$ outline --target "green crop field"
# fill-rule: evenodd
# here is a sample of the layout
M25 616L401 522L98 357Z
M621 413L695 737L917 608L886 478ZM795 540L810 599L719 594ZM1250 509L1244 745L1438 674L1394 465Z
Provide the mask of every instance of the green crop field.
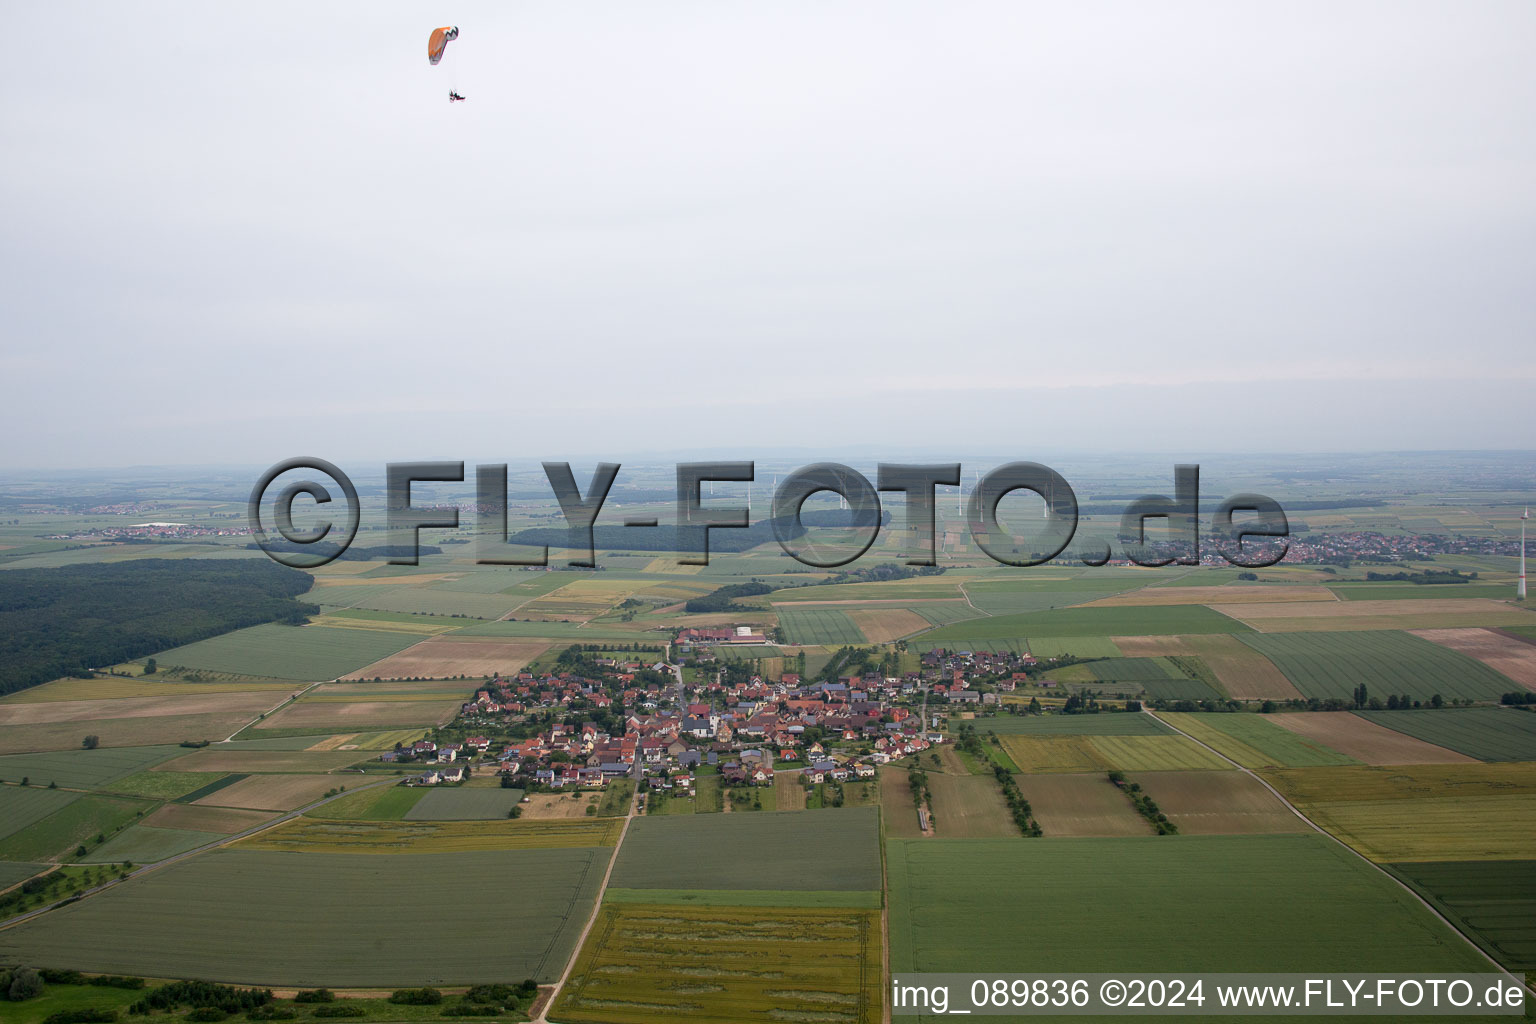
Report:
M517 595L492 594L488 595L409 585L392 585L381 588L382 593L372 594L352 607L405 613L418 612L428 615L442 617L460 616L490 620L498 619L524 602L525 598Z
M907 607L936 626L948 625L952 623L980 617L985 614L964 601L954 600L932 601L915 603Z
M604 903L631 903L694 906L847 908L879 909L882 905L882 893L878 891L846 890L777 890L742 889L721 890L667 889L629 889L610 886L603 893Z
M1501 860L1495 861L1403 863L1387 865L1437 907L1479 940L1480 944L1508 968L1515 971L1536 971L1536 860Z
M310 816L339 820L401 820L429 790L419 787L396 786L376 788L352 794L323 805L310 812Z
M729 907L654 905L617 902L605 904L551 1015L574 1024L618 1024L638 1020L684 1019L709 1024L800 1021L818 1024L878 1024L883 1006L880 916L878 911L849 908L780 908L753 906L749 916Z
M126 861L135 864L153 863L226 838L222 834L179 829L132 825L80 859L81 863L97 863L116 864Z
M817 890L833 889L874 890L881 889L877 812L872 806L811 811L766 812L741 814L641 817L633 820L613 872L611 884L623 888L733 889L745 883L756 889Z
M388 987L500 982L531 976L547 984L560 974L594 901L609 853L604 848L374 856L350 855L307 856L234 849L216 850L137 877L82 902L0 932L0 962L33 962L94 972L162 976L169 972L213 981L265 985ZM427 941L413 922L450 922L456 934L495 936L495 942ZM486 898L496 892L509 892L508 899Z
M1122 653L1113 640L1108 637L1085 636L1075 637L1060 637L1041 636L1029 638L1028 652L1041 660L1068 656L1082 659L1091 658L1111 658L1120 657Z
M37 786L0 785L0 839L7 837L58 811L80 797L80 793Z
M82 789L99 788L187 752L186 747L164 746L85 749L0 756L0 781L14 782L28 776L34 786L56 782L60 787Z
M380 854L462 852L501 850L602 847L614 846L623 822L617 819L576 819L481 821L429 821L327 819L300 817L242 841L243 848L287 852L341 854L365 853Z
M160 800L173 800L198 790L222 778L224 773L212 772L142 771L101 787L111 793Z
M1169 723L1247 768L1272 767L1300 767L1359 764L1357 760L1276 725L1257 715L1233 713L1162 713Z
M240 630L158 654L155 659L162 668L183 668L256 677L316 681L336 678L398 652L422 639L418 634L371 629L351 629L314 626L302 627L268 624Z
M72 852L78 844L94 845L93 840L99 834L109 837L153 806L140 801L87 795L80 797L0 841L0 860L15 861L49 861Z
M1168 735L1170 730L1149 713L1101 712L1096 714L1002 715L977 718L967 723L982 732L994 732L1001 735Z
M780 624L791 642L805 644L861 644L867 642L865 637L856 624L840 610L820 607L802 608L783 606L778 609Z
M1437 693L1446 698L1461 697L1492 701L1516 687L1509 679L1472 658L1403 631L1374 631L1244 634L1239 638L1272 661L1304 696L1349 698L1355 686L1364 683L1371 695L1383 698L1390 694L1406 694L1415 699L1427 700Z
M1089 740L1102 758L1112 767L1124 771L1207 770L1226 770L1231 766L1210 751L1185 737L1175 736L1105 736L1093 737Z
M45 865L32 863L6 862L0 862L0 889L6 889L35 875L44 870Z
M1347 964L1350 971L1479 971L1488 965L1474 948L1391 881L1324 836L1300 835L1063 838L1048 840L888 840L891 971L1019 971L1019 950L1028 950L1028 970L1041 972L1328 971Z
M1436 710L1383 712L1357 712L1361 717L1401 733L1486 761L1536 761L1536 714L1501 708L1447 708Z
M1097 680L1103 682L1129 682L1140 686L1153 698L1167 699L1218 700L1223 696L1208 684L1185 674L1171 659L1164 657L1146 658L1114 658L1094 662L1086 666Z
M430 791L403 814L404 820L411 821L497 820L507 818L510 811L521 799L524 791L517 789L475 787L471 788L442 789Z
M1203 606L1190 605L1163 607L1151 606L1067 608L973 620L939 628L922 635L922 640L964 649L974 639L1024 637L1093 637L1250 632L1249 626Z

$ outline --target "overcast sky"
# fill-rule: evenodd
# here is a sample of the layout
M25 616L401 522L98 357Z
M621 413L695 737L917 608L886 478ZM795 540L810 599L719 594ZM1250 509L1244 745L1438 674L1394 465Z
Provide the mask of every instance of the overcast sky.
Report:
M746 459L786 446L1008 451L1236 451L1531 447L1536 376L1536 4L1511 2L1241 4L588 0L416 3L11 4L0 84L2 466L268 462L295 454L379 458L560 457L736 447ZM425 37L439 23L462 28L440 67L428 66Z

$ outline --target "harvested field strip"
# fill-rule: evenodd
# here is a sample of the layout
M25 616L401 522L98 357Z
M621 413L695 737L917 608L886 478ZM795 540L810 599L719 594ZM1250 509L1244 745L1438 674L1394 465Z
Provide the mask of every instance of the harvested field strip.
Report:
M1016 781L1023 796L1030 802L1034 816L1046 836L1145 836L1154 834L1151 826L1132 806L1126 795L1111 783L1104 772L1086 774L1018 775Z
M1343 633L1250 633L1239 639L1270 659L1306 697L1348 699L1356 686L1364 683L1372 695L1405 694L1427 702L1437 692L1446 698L1459 697L1493 701L1512 688L1509 680L1476 660L1403 631L1362 631Z
M1215 770L1224 770L1230 767L1217 756L1184 736L1104 736L1087 738L1102 759L1112 767L1124 771Z
M472 677L515 674L551 646L547 641L478 639L456 636L429 639L367 665L344 677L350 679L440 678L463 675Z
M350 730L397 728L409 726L423 727L448 723L458 710L462 701L437 698L425 699L396 695L379 701L345 702L324 698L314 701L302 701L292 704L253 727L245 736L258 737L266 730L309 730L313 729Z
M1300 767L1359 764L1355 759L1276 725L1265 716L1233 713L1158 713L1171 724L1246 768L1277 767Z
M1216 834L1307 833L1312 829L1249 773L1234 771L1212 772L1142 772L1131 775L1131 781L1139 783L1183 834L1195 835Z
M1413 630L1415 635L1473 658L1528 689L1536 691L1536 646L1502 633L1491 630L1466 628L1462 629L1435 629Z
M1487 951L1512 971L1536 971L1536 860L1501 860L1491 861L1405 863L1385 865L1408 882L1442 911L1470 932Z
M0 962L34 961L92 972L156 976L173 963L176 973L218 982L272 986L376 987L494 983L529 976L547 984L559 976L585 922L603 874L607 850L527 850L434 854L405 857L335 856L302 857L236 848L213 851L132 879L101 894L0 933ZM423 942L418 931L400 922L446 920L469 934L496 935L495 942ZM503 888L516 879L515 899L488 899L486 894Z
M710 1024L738 1024L745 1021L801 1021L822 1024L876 1024L881 1019L883 995L879 912L852 908L755 908L749 918L729 910L684 906L606 903L551 1014L574 1024L610 1024L667 1015ZM707 958L698 957L700 947L710 950Z
M932 627L930 621L913 611L901 608L888 609L851 609L846 611L847 616L853 621L857 629L872 643L887 643Z
M1366 764L1378 765L1446 763L1466 762L1475 760L1467 755L1414 738L1357 715L1344 713L1285 713L1268 716L1270 721L1309 740L1335 749Z
M883 895L878 891L834 890L769 890L739 889L733 890L625 889L609 887L603 893L604 903L632 903L686 906L792 907L880 909Z
M343 786L348 780L342 777L326 775L280 774L265 774L250 776L195 801L199 805L274 811L288 811L318 800L327 792Z
M622 826L622 819L474 822L347 821L302 817L240 842L243 849L336 854L365 853L432 853L489 850L523 850L614 846Z
M177 829L232 835L254 828L274 818L274 813L269 812L177 804L165 804L144 819L144 824L160 828Z
M1013 819L996 780L991 776L929 773L928 779L932 796L932 810L936 834L947 837L991 837L1018 836L1020 832Z
M1299 698L1303 695L1270 660L1251 646L1234 636L1210 634L1180 638L1187 647L1201 658L1232 698L1240 700L1285 699Z
M808 811L715 815L640 817L632 822L610 882L620 888L676 888L680 864L688 864L687 879L693 889L735 889L747 878L755 888L872 890L880 888L877 812L871 806ZM696 855L699 849L709 849L710 857L701 859Z
M1408 736L1485 761L1536 761L1536 714L1503 708L1448 708L1435 710L1384 712L1356 712L1360 717Z

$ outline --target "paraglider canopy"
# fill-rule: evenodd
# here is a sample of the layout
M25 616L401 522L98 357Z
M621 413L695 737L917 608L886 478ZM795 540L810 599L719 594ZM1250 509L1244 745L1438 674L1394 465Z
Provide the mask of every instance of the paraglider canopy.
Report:
M433 29L429 36L428 49L428 56L430 64L437 65L443 57L448 42L457 38L459 29L455 26L446 26Z

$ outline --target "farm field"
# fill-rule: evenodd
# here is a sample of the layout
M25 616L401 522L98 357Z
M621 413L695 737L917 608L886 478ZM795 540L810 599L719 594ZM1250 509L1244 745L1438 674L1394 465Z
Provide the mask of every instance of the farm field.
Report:
M374 788L351 794L330 802L310 814L337 820L403 820L407 812L430 791L425 788L398 785Z
M1098 714L1004 715L977 718L970 722L980 732L993 732L999 735L1169 735L1170 731L1151 714L1115 712Z
M1470 931L1491 954L1512 971L1536 971L1536 861L1527 860L1405 863L1387 865L1451 918Z
M1311 828L1293 813L1255 778L1246 772L1233 771L1207 772L1141 772L1130 776L1131 781L1138 782L1182 833L1190 835L1226 834L1307 833Z
M332 679L379 660L419 641L419 635L374 630L340 629L316 626L299 627L267 624L236 631L155 655L161 668L182 668L257 677L312 681Z
M918 838L922 836L917 813L905 769L883 766L878 770L881 822L885 838Z
M931 807L936 835L947 837L995 837L1016 836L1020 835L996 780L990 775L959 775L930 772L928 778L931 795Z
M854 608L844 612L854 623L856 629L872 643L886 643L931 628L932 623L922 615L904 608Z
M46 702L0 704L0 727L83 722L106 719L140 719L173 716L208 715L233 715L247 720L279 703L284 694L267 691L243 691L203 693L196 684L181 684L179 694L130 698L61 700Z
M877 890L881 888L877 812L871 807L842 808L797 812L758 812L742 814L645 817L633 819L610 882L620 888L676 888L682 880L695 889L733 889L749 878L753 888ZM709 849L708 858L697 856L700 849Z
M1360 631L1320 635L1313 633L1251 633L1240 639L1273 662L1305 697L1348 699L1355 686L1364 683L1372 695L1405 694L1427 702L1436 692L1447 698L1460 697L1493 701L1512 688L1509 680L1469 657L1405 632L1393 631Z
M924 601L957 599L961 597L957 584L941 578L928 577L884 582L851 583L805 587L793 587L773 592L768 599L775 605L792 603L833 601L855 603L880 600L891 601Z
M301 698L253 726L247 735L256 736L267 730L314 730L318 729L351 730L398 728L404 726L441 725L450 720L458 710L462 700L394 700L345 702Z
M98 834L111 838L112 834L132 821L150 805L138 801L91 795L84 795L0 840L0 861L47 862L72 852L77 845L91 843Z
M233 835L258 826L277 816L270 812L170 803L162 806L143 819L144 825L161 828L208 832L223 835Z
M1531 834L1536 834L1536 764L1473 763L1384 767L1338 767L1266 770L1262 775L1313 820L1375 862L1518 859L1529 854Z
M1030 802L1033 813L1045 836L1100 837L1153 835L1151 826L1132 806L1126 795L1110 783L1106 774L1095 772L1083 774L1016 775L1015 779L1023 796Z
M804 810L806 803L806 791L797 774L793 772L777 772L774 777L775 805L778 810L783 811Z
M1257 604L1212 606L1218 611L1237 619L1263 633L1283 633L1320 631L1399 630L1434 628L1522 625L1531 623L1531 613L1502 601L1475 598L1407 601L1379 600L1357 600L1338 602L1313 602L1289 604Z
M586 798L570 799L575 794L563 793L536 793L528 796L529 802L521 805L523 810L520 820L527 821L558 819L577 819L588 820L584 810L592 801ZM596 794L586 794L590 798Z
M804 644L857 644L867 642L866 638L852 619L839 609L825 607L803 608L781 605L778 609L780 624L788 640L793 643Z
M1246 768L1275 767L1299 767L1358 764L1355 759L1279 726L1268 720L1270 716L1235 713L1178 713L1160 712L1158 716Z
M1333 602L1338 599L1327 587L1291 585L1287 586L1246 586L1238 584L1219 586L1192 586L1148 588L1115 595L1092 602L1088 607L1136 607L1174 605L1234 605L1255 603L1274 604L1323 601Z
M1086 666L1097 681L1109 683L1124 682L1143 689L1153 698L1171 700L1185 699L1196 700L1218 700L1223 696L1204 681L1190 677L1167 658L1119 658L1093 662Z
M1374 765L1452 763L1474 761L1471 757L1393 730L1365 717L1348 712L1330 712L1314 713L1300 712L1274 714L1266 717L1274 724L1321 745L1334 749L1365 764Z
M1360 717L1410 737L1484 761L1536 761L1536 715L1502 708L1446 708L1437 710L1382 712L1356 712Z
M454 789L434 789L416 802L404 813L403 820L410 821L503 820L524 794L519 789L487 788L461 788Z
M48 788L41 786L0 785L0 840L15 833L59 810L80 797L80 793Z
M349 781L345 776L292 774L254 774L192 802L201 805L255 810L288 811L318 800L326 792L345 785Z
M80 859L80 863L98 863L117 864L126 861L136 864L153 863L223 839L223 834L154 827L143 825L132 825Z
M877 910L754 906L749 922L731 908L620 903L606 903L552 1012L555 1019L581 1024L612 1024L667 1017L714 1024L747 1022L815 1021L819 1024L879 1024L883 995L880 916ZM701 947L709 951L706 960L699 957Z
M659 889L622 889L610 886L603 893L604 903L666 904L674 906L852 908L879 910L882 905L882 894L877 891L841 890L804 890L798 891L743 889L723 890Z
M1340 599L1349 601L1400 600L1434 600L1438 601L1470 598L1507 599L1510 593L1509 585L1477 583L1444 585L1418 585L1414 584L1398 585L1387 583L1342 583L1328 586Z
M549 643L541 641L454 636L428 639L347 674L342 678L355 679L442 678L461 675L480 677L515 674L550 647Z
M46 866L41 864L36 864L9 862L0 862L0 889L7 889L43 871Z
M1195 656L1197 653L1184 637L1169 635L1159 636L1118 636L1111 638L1121 657L1132 659L1145 659L1172 656Z
M1187 647L1204 661L1228 695L1237 700L1289 699L1300 698L1302 694L1271 661L1257 650L1233 635L1207 634L1180 638Z
M159 746L128 748L100 748L93 750L78 749L74 750L0 757L0 780L10 782L29 776L35 784L46 786L51 781L64 788L95 789L185 753L185 749L178 746Z
M210 746L164 763L164 771L209 771L256 773L322 773L345 767L369 758L369 754L362 751L334 751L238 749L222 746ZM337 783L346 784L347 778L340 778Z
M1187 634L1249 632L1250 626L1201 605L1167 607L1066 608L968 621L936 629L923 635L923 640L963 649L967 647L971 638L1104 637L1123 635Z
M104 748L178 744L183 741L221 740L239 730L256 717L255 713L226 713L216 714L175 715L162 717L116 718L6 726L0 727L0 755L31 752L80 750L83 736L96 735Z
M1528 689L1536 691L1536 645L1497 631L1482 629L1426 629L1413 631L1415 635L1473 658Z
M102 787L110 793L161 800L174 800L214 782L223 777L223 772L192 772L142 771Z
M1013 734L1000 736L1004 750L1022 772L1091 772L1118 769L1126 771L1189 770L1219 770L1229 767L1213 754L1186 738L1178 735L1052 735L1030 736Z
M154 976L173 963L178 973L214 981L263 985L356 987L503 982L509 977L552 981L560 973L582 927L603 874L606 850L517 850L388 857L358 855L296 856L235 848L216 850L132 879L90 899L0 932L0 959L36 961L86 971ZM426 942L402 921L450 920L470 934L497 934L496 943ZM520 880L516 900L491 900L484 894Z
M1121 653L1109 637L1091 636L1063 637L1038 636L1030 638L1027 651L1042 659L1070 656L1081 658L1095 658L1118 657Z
M338 820L300 817L241 841L241 848L282 852L335 854L414 854L495 850L528 850L614 846L623 822L613 819L427 822Z
M189 683L140 676L133 679L102 677L91 679L60 679L22 690L0 697L0 707L18 704L65 702L83 700L100 700L111 701L149 697L180 697L199 694L262 693L272 695L270 703L275 703L292 688L287 683L251 682Z
M1032 972L1325 971L1347 963L1352 971L1479 971L1487 964L1468 943L1392 882L1322 835L1188 836L1062 839L1039 842L1004 840L894 840L887 842L890 895L890 959L892 971L1017 971L1019 949L1028 949Z
M522 595L491 594L487 595L442 589L428 586L400 586L396 585L369 594L361 600L354 603L352 607L444 617L460 616L475 619L495 620L516 610L526 601Z

